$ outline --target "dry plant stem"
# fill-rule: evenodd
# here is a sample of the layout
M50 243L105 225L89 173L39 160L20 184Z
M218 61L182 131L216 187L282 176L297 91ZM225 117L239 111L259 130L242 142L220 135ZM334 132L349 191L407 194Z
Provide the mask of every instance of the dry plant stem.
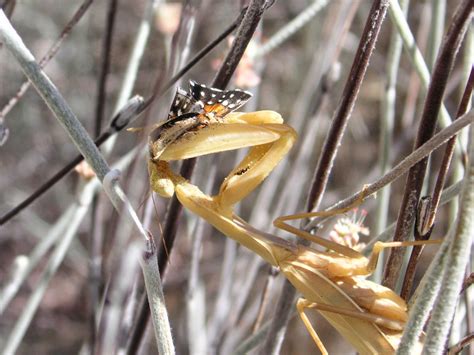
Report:
M417 46L416 42L401 8L397 0L391 0L389 10L390 19L397 28L403 41L405 50L407 52L416 72L420 78L423 89L427 92L430 82L430 72L420 50ZM445 106L441 103L440 120L443 127L447 126L452 120ZM457 152L462 153L460 146Z
M417 290L417 295L414 296L415 301L410 310L410 315L405 327L401 341L396 353L400 355L407 354L411 354L417 350L419 338L422 332L440 288L441 284L441 280L447 261L447 257L448 251L451 245L455 230L451 230L444 239L435 256L424 276Z
M192 234L192 246L190 267L188 284L186 298L187 324L187 332L189 344L189 354L204 354L207 350L207 336L205 314L204 286L200 274L200 266L199 262L200 258L203 238L209 226L204 220L199 218L196 222L196 225ZM206 177L206 182L204 191L211 193L217 173L217 168L218 164L217 160L213 160L208 170Z
M287 193L279 194L278 201L273 205L277 207L272 209L273 197L278 186L278 182L284 180L294 182L296 178L303 179L304 173L296 168L300 164L306 164L311 154L311 141L315 139L311 128L304 129L305 118L308 114L310 102L317 112L330 90L334 81L338 79L333 75L329 75L333 67L331 63L336 62L346 35L358 6L358 1L349 4L341 3L335 12L331 7L331 12L337 13L336 20L330 21L335 17L329 16L325 20L327 25L334 27L327 42L333 44L331 48L325 47L325 63L322 69L320 51L315 51L307 79L300 90L295 96L295 102L288 122L297 132L306 132L306 136L300 140L294 153L297 157L296 161L283 160L267 179L265 184L259 190L249 224L261 229L266 227L271 222L269 212L263 216L254 211L272 211L271 214L276 216L296 210L290 205L296 205L300 198L302 191L290 195L294 203L288 203ZM245 283L239 293L239 297L233 304L234 314L239 315L254 287L254 281L263 262L258 256L254 256L249 269ZM290 175L284 173L291 170ZM235 322L229 322L230 327ZM316 127L317 122L311 124ZM237 321L238 316L233 317ZM324 80L324 84L319 83ZM272 37L268 43L272 41Z
M338 63L340 53L344 43L345 39L350 28L359 5L359 1L354 1L350 3L341 2L338 7L329 7L330 14L326 20L325 27L330 26L332 30L326 31L331 34L323 42L315 52L309 69L307 78L295 98L295 102L289 118L292 125L298 133L303 131L301 127L307 116L317 112L319 108L322 104L325 96L329 94L331 84L334 80L333 70L334 63ZM323 64L321 64L321 53L324 49L324 55ZM328 43L332 45L328 49L327 45ZM330 21L333 16L336 20ZM309 110L311 105L314 111ZM335 14L331 15L334 10ZM262 189L266 188L263 185ZM272 175L276 173L275 170Z
M459 354L464 348L468 346L474 342L474 333L470 333L463 338L456 344L453 346L449 348L447 353L448 355L452 355Z
M234 72L242 57L248 44L250 41L265 10L266 0L252 0L249 5L240 25L238 31L230 49L224 61L214 79L212 86L219 89L225 89L230 81Z
M89 265L89 290L90 294L89 305L89 343L90 349L95 349L96 331L96 326L98 322L96 309L98 309L100 302L100 295L102 268L102 250L103 238L102 209L100 208L102 200L100 193L94 196L91 207L91 220L89 238L89 245L91 256L91 261ZM110 68L112 41L117 10L117 0L109 0L106 16L105 36L103 40L102 49L100 71L97 81L97 94L95 112L95 116L94 133L95 137L100 137L105 112L106 90L107 79Z
M403 106L403 111L400 118L402 127L406 128L412 126L415 118L415 114L418 108L418 99L423 93L423 89L426 93L426 88L420 89L422 86L421 80L414 61L414 68L410 71L410 75L406 91L406 97ZM426 53L431 18L428 16L421 16L416 33L414 33L413 42L415 37L417 41L416 45L421 52ZM389 16L392 12L391 8L395 6L392 4L389 10ZM430 5L426 4L422 7L422 11ZM409 25L407 29L410 29ZM408 47L404 45L406 49Z
M393 141L393 133L395 118L397 91L396 93L397 77L402 49L402 41L396 29L392 28L388 53L387 64L387 76L385 86L385 91L381 106L381 113L379 139L379 145L378 164L381 174L385 174L390 168L392 160L392 156L391 152ZM388 218L390 197L390 186L387 186L380 190L377 203L376 216L375 235L379 235L386 227ZM379 282L382 275L382 263L379 263L373 277ZM400 2L404 12L406 14L409 4L408 0Z
M27 207L52 187L66 175L78 164L84 160L83 155L78 155L77 157L60 170L34 192L19 204L9 211L0 217L0 227ZM137 113L141 108L143 104L143 100L139 95L132 98L112 120L109 128L102 133L93 143L98 147L110 137L124 128L137 117Z
M187 0L183 2L179 25L177 30L173 36L171 46L170 60L168 68L168 73L172 74L182 67L183 62L185 61L189 54L196 21L196 15L201 5L202 0Z
M390 240L392 236L396 226L396 221L395 223L390 224L387 228L376 237L371 239L367 244L362 251L362 253L365 257L369 256L374 246L377 241L382 241L382 242ZM440 206L442 206L451 201L460 194L462 187L462 181L458 181L458 182L451 185L443 190L441 197Z
M460 293L464 293L467 289L469 287L474 283L474 273L472 272L471 272L468 277L464 280L463 285L461 289Z
M111 53L112 42L117 11L117 0L109 0L108 3L106 18L105 34L102 45L102 49L100 71L97 83L97 97L95 111L95 122L94 133L96 137L100 135L104 114L106 95L106 87L108 74L110 69Z
M52 254L44 270L41 275L37 285L24 307L22 313L13 327L6 341L2 350L2 354L7 355L13 355L17 350L40 303L52 277L54 276L72 242L80 223L88 210L88 206L92 197L92 189L90 188L87 194L84 195L85 198L74 215L74 218L68 220L68 226L67 233L64 234ZM2 31L2 20L3 10L0 13L0 34Z
M94 0L85 0L64 28L56 42L54 43L43 57L39 62L39 64L43 69L47 64L52 59L59 49L62 43L68 36L72 29L78 22L86 12ZM3 108L0 112L0 120L6 116L14 107L23 96L31 85L31 81L25 81L21 86L17 93L13 96Z
M311 4L306 8L292 20L279 30L267 41L261 46L254 55L254 58L262 57L266 55L281 45L310 21L318 14L320 10L326 6L328 2L327 0L314 0L312 4Z
M15 296L23 283L38 264L46 253L57 241L65 232L66 228L68 226L72 216L76 213L78 206L75 205L68 208L61 217L50 230L45 238L40 241L35 247L28 257L18 256L15 260L22 258L26 258L27 266L19 271L13 272L11 280L6 281L0 291L0 314L1 316L8 305Z
M379 0L374 2L370 11L350 72L349 77L344 88L342 96L332 120L331 126L325 141L322 153L313 180L307 203L307 211L312 210L318 207L322 198L337 151L337 149L340 144L348 121L354 105L368 66L371 54L375 46L376 41L388 7L388 0Z
M4 11L0 11L0 37L3 41L6 47L14 56L21 66L26 75L32 82L38 92L63 126L81 153L89 164L93 169L100 181L103 181L110 170L106 162L91 139L66 102L54 85L44 73L11 25L3 12ZM173 347L170 329L165 307L160 307L158 311L162 313L153 317L163 321L160 325L154 323L156 336L164 336L158 339L160 350L166 350ZM116 209L121 210L122 203L129 205L126 197L118 186L114 185L115 188L108 191L110 199ZM152 285L147 285L149 293L149 297L155 298L157 293L162 292L159 276L155 272ZM128 209L129 214L125 214L136 227L145 240L148 238L136 216L132 210ZM155 307L152 312L155 314L157 310ZM162 354L169 354L169 352L162 352ZM150 271L145 268L145 273ZM143 264L149 267L151 265ZM155 301L152 305L156 305Z
M83 186L76 200L65 212L50 230L47 235L34 249L28 258L28 265L22 270L20 274L15 275L15 279L11 281L15 284L6 284L1 293L1 297L0 310L6 308L24 282L34 269L42 260L43 256L47 253L50 247L60 238L70 233L77 234L77 228L80 224L70 224L70 220L82 220L85 215L82 211L82 206L87 205L90 199L89 195L91 190L97 191L100 184L94 179ZM120 160L114 167L122 169L129 165L135 154L134 150Z
M444 349L444 345L447 339L450 326L455 311L460 290L461 290L466 266L468 262L472 244L474 225L473 217L474 213L474 130L470 126L469 149L469 164L466 170L465 179L461 199L460 212L453 241L448 254L448 259L439 294L431 314L431 318L428 327L424 353L441 353Z
M247 354L256 347L263 341L267 334L271 323L268 321L258 329L258 331L243 341L233 353L233 355L243 355Z
M239 14L237 19L228 27L214 40L207 45L202 49L181 69L162 87L159 85L155 85L156 89L150 97L146 101L143 110L147 109L151 105L154 100L159 98L168 90L183 76L195 65L203 58L223 40L235 30L241 22L245 11L244 11Z
M131 291L135 276L137 273L138 265L137 261L141 256L141 245L137 242L133 242L126 250L123 255L119 271L115 276L115 284L109 295L107 304L104 306L107 308L103 313L105 314L103 342L101 348L97 353L106 354L114 354L117 350L118 339L124 311L126 299ZM96 352L95 348L91 348L92 352Z
M454 147L456 143L457 135L455 135L448 140L443 158L436 181L432 197L431 205L426 228L424 232L427 238L429 237L429 232L434 224L441 196L441 193L445 183L454 151ZM415 246L412 250L408 264L406 269L405 278L402 288L401 293L402 298L408 299L412 288L417 263L422 250L422 248ZM457 114L456 119L466 113L474 85L474 70L471 70L471 74L467 83Z
M270 293L271 286L276 275L271 266L267 264L266 270L267 268L269 276L266 279L260 299L260 308L252 330L252 334L255 334L262 324L263 318L265 314L265 311L268 305Z
M265 7L266 0L253 0L249 5L241 21L238 32L232 46L212 84L214 88L225 89L233 74L263 14ZM174 195L168 206L168 210L163 232L163 242L171 253L183 208ZM131 335L131 339L127 347L127 354L135 354L137 351L145 331L149 315L146 298L142 298L134 328ZM190 180L196 164L196 159L188 159L183 162L180 171L180 175ZM157 254L159 269L164 272L168 259L168 254L161 246ZM151 103L152 98L146 101L146 105ZM234 28L235 23L229 27ZM240 20L240 15L239 18L236 22ZM157 95L159 91L155 93Z
M378 191L383 187L405 174L409 169L436 149L454 135L467 126L474 122L474 111L471 110L438 133L404 159L383 176L378 179L373 183L365 185L364 188L351 195L351 196L327 208L326 211L341 209L351 205L358 201L362 201ZM304 227L306 229L311 229L327 217L320 217L314 219Z
M414 147L416 149L433 136L436 127L437 117L441 107L444 92L454 61L471 18L471 12L474 1L470 0L465 0L458 6L449 29L445 38L434 68L431 83L429 87ZM427 159L424 159L411 168L408 174L404 195L400 209L397 222L397 226L394 237L394 241L408 240L415 216L416 206L420 195L426 169ZM404 252L403 248L391 249L384 277L383 284L390 288L394 289L399 273L399 267Z
M454 152L454 146L456 142L457 135L449 139L446 145L445 152L439 174L437 179L432 198L432 205L430 213L430 222L429 226L433 225L436 215L437 208L439 204L442 189L443 189L447 176L449 170L449 166ZM456 117L457 118L465 114L468 110L470 100L474 86L474 67L471 67L471 72L467 82L466 86Z
M430 69L433 68L442 39L445 26L446 6L446 0L432 2L430 6L432 11L431 22L432 22L429 43L429 47L428 64Z
M161 98L164 93L169 89L184 75L213 49L224 39L235 30L242 18L241 16L230 25L226 30L194 56L179 72L164 85L163 89L152 94L139 109L138 107L135 114L127 123L124 119L120 124L116 125L112 122L112 127L105 131L95 142L98 147L110 138L115 136L114 133L119 132L141 114L156 99ZM121 107L120 103L125 102L129 95L133 87L133 78L138 68L138 63L143 51L144 46L149 32L149 25L142 23L137 39L137 45L134 49L125 78L125 83L119 97L115 112ZM17 206L2 216L0 218L0 225L5 223L20 212L53 186L84 159L82 155L78 155L77 157L46 182L31 195ZM151 13L156 6L157 1L152 1L150 8ZM147 21L151 21L150 17Z
M375 46L376 41L388 7L388 0L379 0L374 2L370 10L354 61L340 101L331 123L315 173L307 201L306 209L310 211L318 206L322 198L336 154L342 138L368 66L370 57ZM274 319L267 335L265 343L260 352L262 354L278 354L281 347L295 297L296 291L289 282L285 281L276 307Z

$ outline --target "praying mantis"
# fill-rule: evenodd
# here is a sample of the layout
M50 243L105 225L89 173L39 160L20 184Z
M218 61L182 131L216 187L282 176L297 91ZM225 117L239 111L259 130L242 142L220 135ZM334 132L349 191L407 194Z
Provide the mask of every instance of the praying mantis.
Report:
M204 219L224 234L256 253L266 261L278 269L303 296L297 302L297 311L316 345L323 354L328 353L305 313L305 309L312 308L318 310L340 334L362 354L395 354L408 315L406 302L390 289L366 279L374 270L380 252L385 248L406 245L418 245L426 242L376 243L369 258L346 246L293 227L287 221L321 215L317 212L278 217L273 223L276 227L326 248L324 252L310 247L297 244L254 228L234 213L234 205L243 199L261 183L289 151L298 137L296 132L283 122L281 115L273 111L260 111L248 113L234 112L252 96L248 93L240 90L222 91L191 82L189 93L179 88L173 101L168 120L154 128L150 135L149 146L150 156L148 164L151 189L167 199L174 194L185 208ZM250 148L248 153L223 181L217 195L209 196L171 169L168 162L246 147ZM420 339L420 348L424 339Z

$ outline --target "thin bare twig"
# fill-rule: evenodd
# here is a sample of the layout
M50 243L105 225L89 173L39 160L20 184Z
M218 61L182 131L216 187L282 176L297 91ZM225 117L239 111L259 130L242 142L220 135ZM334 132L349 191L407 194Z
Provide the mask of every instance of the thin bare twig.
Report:
M117 0L109 0L106 17L105 35L103 40L102 49L100 70L97 82L97 96L95 112L95 122L94 131L96 137L100 135L103 119L105 107L106 90L107 78L110 70L111 50L117 11Z
M415 232L420 234L417 239L428 239L434 224L441 197L441 193L443 189L449 170L450 165L454 152L454 147L456 143L457 135L455 135L448 140L443 158L434 189L429 209L429 214L425 220L420 221L422 230ZM415 275L416 266L423 247L414 247L410 256L405 275L401 291L401 298L408 299L411 291ZM471 70L471 74L468 80L456 117L456 119L466 113L471 96L474 84L474 70Z
M143 227L126 196L114 178L107 163L90 137L58 90L41 69L33 56L11 25L4 13L0 9L0 37L19 64L24 72L33 83L39 94L49 107L93 170L103 186L114 207L119 211L125 206L127 211L124 215L137 230L147 243L147 252L154 253L153 247ZM154 327L159 349L161 354L174 354L174 349L166 307L165 308L160 276L156 266L144 262L142 266L145 277L148 296L151 300ZM12 341L9 351L15 351L16 346ZM26 329L22 328L18 333L22 337ZM110 179L112 188L107 189L107 183ZM18 339L18 334L12 334L12 338Z
M447 352L448 355L454 355L459 353L466 347L474 342L474 333L470 333L464 337L456 344L449 348Z
M474 131L471 126L469 133L469 163L466 169L458 219L456 225L456 231L449 252L440 290L438 294L437 299L432 311L426 335L426 339L424 350L427 353L440 353L444 351L444 347L447 340L458 301L460 291L463 283L466 267L468 263L472 244L474 224L472 216L474 215Z
M58 182L73 169L78 164L84 160L83 155L79 155L60 170L23 201L0 217L0 226L6 223L41 196ZM112 119L109 126L94 142L97 147L101 146L107 139L124 128L137 117L138 112L140 112L144 102L140 96L135 96L126 103L126 104Z
M366 185L360 190L343 200L338 202L327 208L324 212L325 214L334 211L346 208L358 201L363 201L386 185L391 183L404 174L413 166L430 154L454 135L467 126L474 122L474 111L472 110L458 119L449 126L445 128L435 135L425 143L410 154L388 172L374 182ZM306 230L314 228L319 223L327 217L317 217L305 226Z
M89 245L91 256L91 261L89 265L89 276L90 280L89 285L90 298L89 303L89 343L90 349L95 349L96 333L96 325L98 324L97 313L100 302L100 294L102 270L102 255L103 229L100 206L101 198L101 194L96 194L93 198L91 206L91 220L89 238ZM101 133L105 111L107 83L107 78L110 70L112 41L114 33L116 14L117 16L117 0L109 0L106 16L105 34L102 46L101 61L100 70L97 81L97 88L94 127L94 136L99 137Z
M56 41L49 49L39 62L39 64L43 69L59 50L62 43L69 35L74 26L75 26L86 12L94 0L85 0L75 13L71 19L64 28ZM27 80L22 84L17 92L0 111L0 126L2 126L0 136L0 146L5 143L8 136L8 130L4 124L5 118L27 91L31 84L31 82ZM14 4L14 1L10 3Z
M351 68L350 73L337 109L332 119L331 127L327 135L313 180L312 185L307 202L307 210L309 211L318 207L327 184L333 163L339 146L356 100L368 66L377 38L388 8L388 1L381 0L374 2L371 9Z
M214 40L207 45L200 51L177 73L165 84L161 90L155 92L140 105L140 107L135 107L136 110L133 115L127 116L123 114L118 121L116 118L121 112L130 110L130 105L134 103L131 98L130 104L127 104L112 120L109 128L104 131L95 141L96 145L99 147L116 133L120 131L136 119L143 111L147 109L154 100L159 99L183 76L211 51L231 33L235 30L242 18L242 14L228 27ZM73 169L75 166L84 160L83 155L78 155L69 163L59 171L22 202L0 217L0 226L4 224L19 213L47 191L51 188Z
M374 1L370 10L353 64L340 101L333 117L331 126L326 138L313 180L307 201L307 210L311 210L319 205L323 195L337 151L341 141L361 85L382 24L385 17L388 5L388 0ZM275 354L279 353L289 319L296 291L290 283L286 281L279 297L274 318L264 344L261 350L260 354Z
M213 82L212 86L221 89L225 89L231 78L261 18L265 9L266 0L253 0L249 5L241 21L238 32L231 48ZM174 195L168 206L167 215L163 231L163 243L167 246L168 250L172 249L183 208ZM142 297L138 313L137 320L133 329L127 349L127 354L135 354L137 351L145 330L149 315L147 299ZM196 159L189 159L184 161L180 170L180 175L188 179L192 176L196 163ZM160 271L164 274L168 259L168 254L162 246L158 252L158 262Z
M424 107L414 147L416 149L433 136L441 106L444 92L450 72L471 18L471 12L474 1L470 0L461 2L456 11L449 29L445 37L436 62ZM402 241L408 239L414 220L417 203L419 199L424 179L426 169L427 160L426 158L409 170L404 195L399 211L396 230L393 240L397 241ZM394 289L400 270L400 265L404 250L401 248L391 249L384 276L383 284L390 288Z
M465 292L467 288L471 286L474 282L474 272L471 272L468 277L464 280L463 285L460 292L461 293Z

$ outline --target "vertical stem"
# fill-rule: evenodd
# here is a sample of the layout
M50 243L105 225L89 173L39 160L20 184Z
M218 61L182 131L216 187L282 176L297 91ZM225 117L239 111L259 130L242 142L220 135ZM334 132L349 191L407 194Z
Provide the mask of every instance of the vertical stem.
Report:
M350 71L349 77L344 88L342 98L332 119L332 123L324 144L323 149L313 180L312 185L307 202L307 210L310 211L318 208L325 190L334 161L349 119L356 100L368 66L371 55L374 49L377 38L388 8L388 0L378 0L373 3Z
M474 129L470 128L469 165L466 171L464 185L461 199L460 214L454 238L448 256L448 260L441 287L437 301L433 309L427 332L426 342L424 350L424 354L442 353L444 348L461 289L465 271L472 245L473 232L474 228L474 193Z
M382 109L379 138L379 152L378 163L381 175L383 175L390 169L393 132L395 118L396 102L396 88L398 71L402 49L402 40L396 28L392 28L390 43L387 59L387 74L385 94L382 103ZM386 228L389 210L390 192L389 184L380 191L377 201L376 223L374 232L377 236ZM373 277L380 280L382 271L380 262ZM409 4L409 0L404 0L400 4L405 14L406 14Z
M388 7L388 0L376 0L370 10L358 48L344 89L342 98L333 117L330 129L326 138L313 180L312 185L307 201L307 210L312 210L318 207L326 187L335 157L349 119L368 66L381 27ZM282 344L296 292L292 285L287 281L285 281L275 312L275 316L267 335L265 343L261 350L260 354L278 354Z
M474 0L464 0L459 4L445 38L439 55L436 62L424 107L414 147L416 149L433 136L436 127L437 119L441 107L444 91L458 51L465 33L470 22ZM424 159L409 170L404 194L397 221L397 225L394 237L394 241L400 241L407 240L412 228L417 205L424 179L426 169L427 159ZM384 277L384 285L393 289L396 283L400 271L399 268L404 252L401 248L396 248L391 250Z

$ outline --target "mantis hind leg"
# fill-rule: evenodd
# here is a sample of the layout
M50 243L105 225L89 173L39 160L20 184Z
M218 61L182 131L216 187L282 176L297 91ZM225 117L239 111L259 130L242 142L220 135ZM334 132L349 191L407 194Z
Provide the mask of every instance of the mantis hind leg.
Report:
M401 322L374 314L368 312L348 310L316 302L313 302L303 298L297 300L297 311L305 326L317 346L323 355L328 353L317 333L305 313L305 309L315 309L324 312L329 312L365 321L389 328L402 330L405 322Z
M307 316L304 312L306 308L313 308L313 303L303 298L298 299L296 306L298 313L306 328L316 345L323 355L329 355L326 349Z

